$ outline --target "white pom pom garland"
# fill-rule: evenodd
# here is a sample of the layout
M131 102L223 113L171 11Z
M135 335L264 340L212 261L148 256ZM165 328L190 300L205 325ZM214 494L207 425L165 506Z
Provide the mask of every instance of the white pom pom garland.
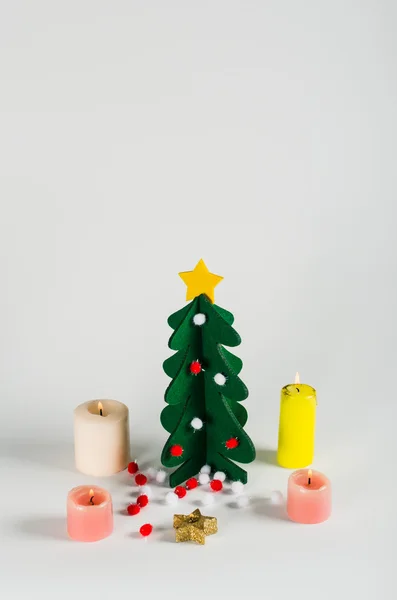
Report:
M196 417L194 418L193 418L190 424L191 424L191 427L195 430L201 430L203 426L203 422L200 418Z
M154 480L156 479L157 473L157 469L152 467L149 467L146 473L149 479Z
M193 323L197 326L201 326L206 322L206 318L205 314L201 313L197 313L193 318Z
M148 495L146 496L150 499L152 496L152 490L150 486L148 485L143 485L145 486L141 486L139 490L140 495Z
M224 482L226 478L226 474L224 472L218 471L214 473L213 479L217 480L221 480L219 481Z
M248 506L249 504L249 500L248 496L244 495L240 495L242 496L238 496L235 501L237 507L240 508L244 508Z
M167 493L165 497L165 500L168 505L175 505L178 503L179 499L177 495L172 491L171 491Z
M156 479L157 483L161 484L165 482L167 475L165 471L163 470L159 470L156 475Z
M280 505L283 501L283 495L281 491L275 490L276 491L272 491L270 497L270 503L274 505Z
M210 465L205 465L200 469L200 473L204 473L209 474L211 473L211 469Z
M226 377L222 373L218 373L214 376L214 380L216 384L221 386L225 385L226 381Z
M240 481L234 481L231 486L231 489L234 494L240 494L243 492L244 488L244 484Z
M201 485L205 485L209 483L210 481L210 477L208 473L200 473L198 478L199 482Z

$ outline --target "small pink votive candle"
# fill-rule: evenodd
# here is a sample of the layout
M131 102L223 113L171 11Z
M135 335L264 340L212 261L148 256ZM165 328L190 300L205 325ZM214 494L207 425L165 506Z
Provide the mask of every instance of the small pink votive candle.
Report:
M289 518L293 521L304 524L314 524L324 522L330 517L332 505L331 483L325 475L319 472L309 469L303 469L295 471L291 474L288 481L287 502L287 511Z
M111 496L108 491L93 485L91 486L81 486L74 488L68 493L67 502L67 529L69 537L76 541L91 542L100 540L110 535L113 530L113 512Z

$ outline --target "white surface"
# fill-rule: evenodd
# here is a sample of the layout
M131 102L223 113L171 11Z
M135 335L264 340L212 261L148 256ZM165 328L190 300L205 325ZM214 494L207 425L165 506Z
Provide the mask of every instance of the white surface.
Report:
M16 1L2 2L0 24L0 278L0 362L1 442L0 577L2 598L96 599L157 597L306 599L395 599L396 523L395 430L396 316L396 3L392 1L214 0L210 2L143 0ZM185 286L176 273L193 268L200 256L225 279L217 288L216 302L233 312L244 342L237 350L245 365L241 376L250 389L248 430L258 447L258 460L250 469L250 506L242 510L230 508L225 494L210 511L219 518L219 531L204 548L171 543L170 524L174 509L153 503L136 519L119 514L131 498L126 473L101 481L113 494L116 517L114 536L95 545L75 544L64 537L66 491L88 480L73 470L72 416L75 405L98 396L118 399L130 406L133 454L153 464L167 436L158 422L167 380L160 365L169 354L167 316L184 305ZM263 498L274 489L285 492L288 472L270 464L276 447L280 388L297 372L318 390L318 423L315 467L327 473L334 485L333 519L321 526L301 527L287 521ZM150 520L158 530L146 543L135 537L139 524ZM181 512L193 508L198 491L179 504Z

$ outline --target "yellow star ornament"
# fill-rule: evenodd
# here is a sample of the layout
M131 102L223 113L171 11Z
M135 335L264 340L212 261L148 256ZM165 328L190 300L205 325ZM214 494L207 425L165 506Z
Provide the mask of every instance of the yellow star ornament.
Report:
M183 542L192 541L201 545L205 544L205 536L217 533L218 529L217 524L217 519L214 517L203 516L198 508L188 515L182 515L178 514L174 515L174 528L176 531L176 542Z
M201 294L206 294L213 304L214 300L214 289L224 277L210 273L202 258L197 264L193 271L179 273L179 275L187 286L186 301L192 300Z

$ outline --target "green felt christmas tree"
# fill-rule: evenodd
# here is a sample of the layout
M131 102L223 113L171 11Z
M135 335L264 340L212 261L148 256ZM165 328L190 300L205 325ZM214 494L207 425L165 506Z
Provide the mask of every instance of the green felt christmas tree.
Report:
M180 467L170 475L170 487L178 485L197 474L206 463L214 471L223 471L229 480L247 482L247 472L233 462L248 463L255 459L255 447L244 429L247 419L247 410L239 403L248 397L248 389L238 376L242 368L242 360L223 347L235 347L241 343L241 338L232 326L234 318L231 313L214 304L214 288L222 278L209 272L202 259L193 271L179 274L187 285L187 300L192 300L189 304L169 317L168 323L174 331L169 341L169 347L177 352L163 363L164 371L172 380L165 393L165 400L168 405L161 413L161 424L170 434L162 453L162 464L167 467Z

